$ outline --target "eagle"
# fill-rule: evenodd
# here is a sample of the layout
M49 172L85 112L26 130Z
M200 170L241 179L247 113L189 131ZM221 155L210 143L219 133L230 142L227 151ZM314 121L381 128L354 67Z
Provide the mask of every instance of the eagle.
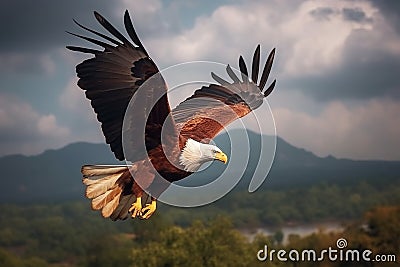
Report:
M86 197L91 200L92 210L100 210L103 217L118 220L132 218L149 219L156 209L157 199L170 183L180 180L196 172L204 163L216 160L226 163L228 159L225 153L210 141L231 122L248 114L262 105L263 100L274 90L276 79L264 91L275 55L275 48L270 51L259 81L260 55L260 44L256 47L253 57L250 77L243 57L239 56L239 67L241 74L241 80L229 65L225 68L232 81L230 82L211 72L211 76L217 82L203 86L173 109L170 107L167 95L167 85L158 68L145 49L134 28L128 10L124 15L124 25L131 42L98 12L94 12L95 18L108 33L101 33L74 21L82 29L91 33L95 38L70 32L68 33L92 43L92 47L69 46L65 48L92 56L76 66L76 72L79 79L77 85L82 89L96 114L106 141L117 159L130 163L123 165L84 165L81 169ZM133 98L137 98L134 104L135 114L128 114L129 106ZM142 122L144 130L139 129ZM92 48L94 44L100 48ZM169 130L163 132L164 127Z

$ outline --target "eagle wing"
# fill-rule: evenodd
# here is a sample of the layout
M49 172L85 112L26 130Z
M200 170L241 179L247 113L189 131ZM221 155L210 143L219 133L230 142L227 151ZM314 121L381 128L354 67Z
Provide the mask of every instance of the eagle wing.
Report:
M171 111L178 131L184 137L206 142L216 136L222 129L235 120L244 116L259 107L263 103L263 99L269 95L273 90L277 81L275 79L267 89L263 91L270 73L275 53L275 48L271 51L265 65L259 84L257 85L259 71L260 57L260 45L258 45L253 56L252 71L251 81L249 78L247 68L242 56L239 57L239 65L242 80L239 79L228 64L226 68L228 76L234 81L229 82L211 72L213 79L217 81L221 85L211 84L195 91L194 94L179 104L176 108Z
M76 71L79 78L78 86L84 90L96 114L106 140L117 159L122 160L126 159L133 162L142 159L145 153L138 142L143 142L144 138L132 138L123 141L129 142L129 152L123 150L122 133L125 113L129 103L140 86L152 77L156 77L151 86L146 86L146 99L141 99L139 106L142 110L128 121L129 132L132 137L143 137L143 129L134 129L141 119L148 129L160 129L170 112L170 108L166 94L167 87L156 65L149 56L134 30L128 11L126 11L124 17L125 28L133 43L127 39L103 17L99 13L94 12L95 18L114 38L88 28L75 21L78 26L102 38L107 42L68 32L73 35L88 41L105 49L102 50L73 46L66 46L71 50L95 55L76 66ZM146 146L148 150L158 145L160 141L156 136L154 141L150 135L146 139ZM150 114L145 115L146 110L151 110Z

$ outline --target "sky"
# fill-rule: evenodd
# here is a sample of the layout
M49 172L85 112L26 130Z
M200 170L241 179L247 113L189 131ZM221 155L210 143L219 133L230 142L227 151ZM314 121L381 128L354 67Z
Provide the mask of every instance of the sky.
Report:
M147 50L160 69L186 62L204 60L237 66L238 55L242 55L248 63L257 44L261 44L263 60L272 48L276 47L276 56L271 76L277 79L275 91L267 98L275 119L277 134L293 145L303 148L323 157L331 155L340 158L394 160L400 160L400 1L358 0L319 0L201 1L169 0L124 0L106 1L92 0L80 1L76 0L64 1L45 0L27 1L2 1L0 11L0 156L15 154L35 155L49 149L56 149L76 141L105 142L99 124L83 92L76 84L75 66L88 56L66 50L65 45L87 45L84 41L69 35L65 31L83 33L74 23L72 19L97 30L101 30L93 15L94 10L98 11L123 33L123 11L129 10L137 32Z

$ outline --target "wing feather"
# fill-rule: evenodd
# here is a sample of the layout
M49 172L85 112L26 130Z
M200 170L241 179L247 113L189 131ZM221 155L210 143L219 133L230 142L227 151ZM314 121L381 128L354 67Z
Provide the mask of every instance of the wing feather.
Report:
M239 59L239 68L241 72L242 77L242 81L245 82L249 81L248 80L248 72L247 67L242 56L240 56Z
M95 17L100 24L109 32L118 39L126 46L130 46L132 49L133 47L130 41L123 36L117 29L102 16L97 12L95 11L94 13Z
M226 68L227 73L232 80L235 82L233 83L240 83L240 80L239 79L233 71L229 64L228 64Z
M112 45L106 43L92 38L77 34L68 31L66 32L72 35L85 40L94 44L101 46L107 50L107 49L112 50L113 46L110 46Z
M275 50L274 48L269 55L267 61L266 61L264 69L262 75L259 86L260 90L264 90L262 89L264 88L271 70L273 61L274 60Z
M89 28L86 27L81 24L75 20L73 20L75 24L76 24L83 29L88 31L105 39L116 45L120 45L123 44L106 35L98 32Z
M258 45L255 51L253 56L252 69L252 81L253 83L257 83L258 79L259 70L260 58L260 45Z
M79 79L78 86L84 90L86 96L90 101L99 121L106 140L117 159L122 160L126 159L133 162L142 159L145 152L139 146L143 140L133 137L141 135L143 130L136 125L145 125L150 128L156 128L163 124L169 113L170 109L166 93L167 87L161 75L157 75L156 85L145 89L150 91L140 105L140 109L151 111L147 119L144 111L130 117L128 132L132 135L132 140L126 140L130 146L130 152L123 151L122 136L122 130L125 113L130 101L140 86L160 71L151 59L140 41L131 22L128 11L126 11L124 17L125 28L133 43L131 42L102 16L94 11L95 18L111 36L107 35L88 28L75 21L79 27L105 40L104 41L78 34L67 32L75 36L102 47L103 51L90 48L74 46L66 46L70 50L94 55L94 57L85 60L75 68ZM154 145L158 144L159 136L151 136L145 140ZM153 97L162 95L157 103L152 103Z
M141 48L147 56L149 56L148 55L136 32L134 28L128 11L125 11L124 18L124 24L128 34L134 43L140 47L138 48Z
M274 80L271 84L264 92L264 97L267 97L273 90L275 86L276 82L276 80Z
M88 53L95 54L95 55L101 53L102 51L94 49L80 47L74 46L66 46L66 48L72 51L80 52L84 53Z
M224 84L229 84L229 82L220 77L213 72L211 72L211 75L214 80L223 85Z

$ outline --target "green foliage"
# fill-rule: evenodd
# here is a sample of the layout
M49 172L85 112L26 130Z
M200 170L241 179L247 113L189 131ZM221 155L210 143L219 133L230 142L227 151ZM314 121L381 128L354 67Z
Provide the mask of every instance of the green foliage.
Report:
M171 207L159 206L168 221L181 226L189 226L191 221L196 219L207 220L220 214L227 215L231 218L235 227L240 228L258 228L266 225L269 227L279 227L286 223L311 223L327 221L344 221L353 220L360 217L363 213L372 208L379 205L394 205L400 202L400 180L390 184L382 185L378 188L364 181L354 185L341 186L334 184L319 184L309 187L274 190L260 190L254 193L250 194L246 191L238 191L230 193L220 200L210 205L204 207L192 209L186 209Z
M0 247L6 248L10 251L16 251L20 256L28 262L37 261L33 266L41 266L41 262L55 264L61 263L75 265L79 262L87 262L86 258L90 256L90 252L100 240L124 231L129 232L130 228L130 224L115 223L109 220L105 220L98 214L90 211L87 203L79 202L60 204L17 205L1 205L2 215L0 219ZM22 263L17 261L17 266L26 266ZM124 258L130 253L125 250ZM7 265L0 264L0 266L9 266ZM10 259L10 257L5 257L5 259ZM108 242L112 244L116 242ZM12 266L12 262L8 265Z
M376 254L397 254L397 262L400 258L400 206L380 206L373 209L365 214L362 219L356 221L347 227L343 234L345 236L352 240L351 245L352 248L363 249L370 249ZM385 263L385 266L398 266L394 264Z
M132 220L119 222L103 219L99 213L91 211L88 201L52 204L34 204L24 205L1 204L2 215L0 219L0 266L65 266L227 266L266 266L257 260L256 254L266 243L276 249L303 248L324 248L335 245L338 237L345 237L352 246L359 248L371 248L377 253L395 253L400 246L400 206L392 206L400 203L400 182L374 187L364 181L356 186L343 187L325 184L317 185L307 188L297 188L281 190L265 190L250 194L246 192L233 192L216 203L201 208L181 209L159 205L159 209L150 220ZM279 227L287 223L297 223L304 224L322 221L355 221L341 233L331 234L321 232L305 237L290 235L286 244ZM278 229L273 236L256 235L252 241L236 229L249 229L266 226ZM291 264L276 262L268 262L268 266L286 266ZM324 262L320 266L347 266ZM310 266L306 264L293 263L293 266Z
M281 245L284 238L284 233L280 230L279 230L275 232L273 236L273 238L276 244L280 245L280 243Z
M9 252L5 250L0 248L0 266L9 267L47 267L49 266L46 261L37 257L32 257L24 259L22 259Z
M163 229L160 233L159 241L153 241L144 246L133 249L133 266L225 266L251 266L255 259L254 254L248 242L242 234L233 228L231 223L227 218L219 217L207 223L196 221L188 228L184 228L173 226Z
M375 255L396 255L397 262L380 262L382 263L367 262L362 260L358 261L331 261L326 256L324 261L316 262L295 262L292 266L305 267L312 266L335 267L352 266L350 267L373 266L382 266L393 267L398 266L400 241L400 206L384 206L380 207L376 207L364 215L362 219L357 220L346 227L343 232L330 233L322 232L314 233L302 238L298 236L291 236L288 243L283 247L288 251L294 248L301 252L304 249L312 249L319 252L330 247L337 249L336 243L339 238L345 238L347 241L347 246L343 249L344 253L349 250L356 250L360 252L367 250L373 251L370 260L374 260Z
M81 264L88 267L98 267L121 266L128 266L132 263L131 252L131 247L134 245L130 236L125 234L111 235L107 235L99 236L92 241L89 247L86 252L85 258Z

